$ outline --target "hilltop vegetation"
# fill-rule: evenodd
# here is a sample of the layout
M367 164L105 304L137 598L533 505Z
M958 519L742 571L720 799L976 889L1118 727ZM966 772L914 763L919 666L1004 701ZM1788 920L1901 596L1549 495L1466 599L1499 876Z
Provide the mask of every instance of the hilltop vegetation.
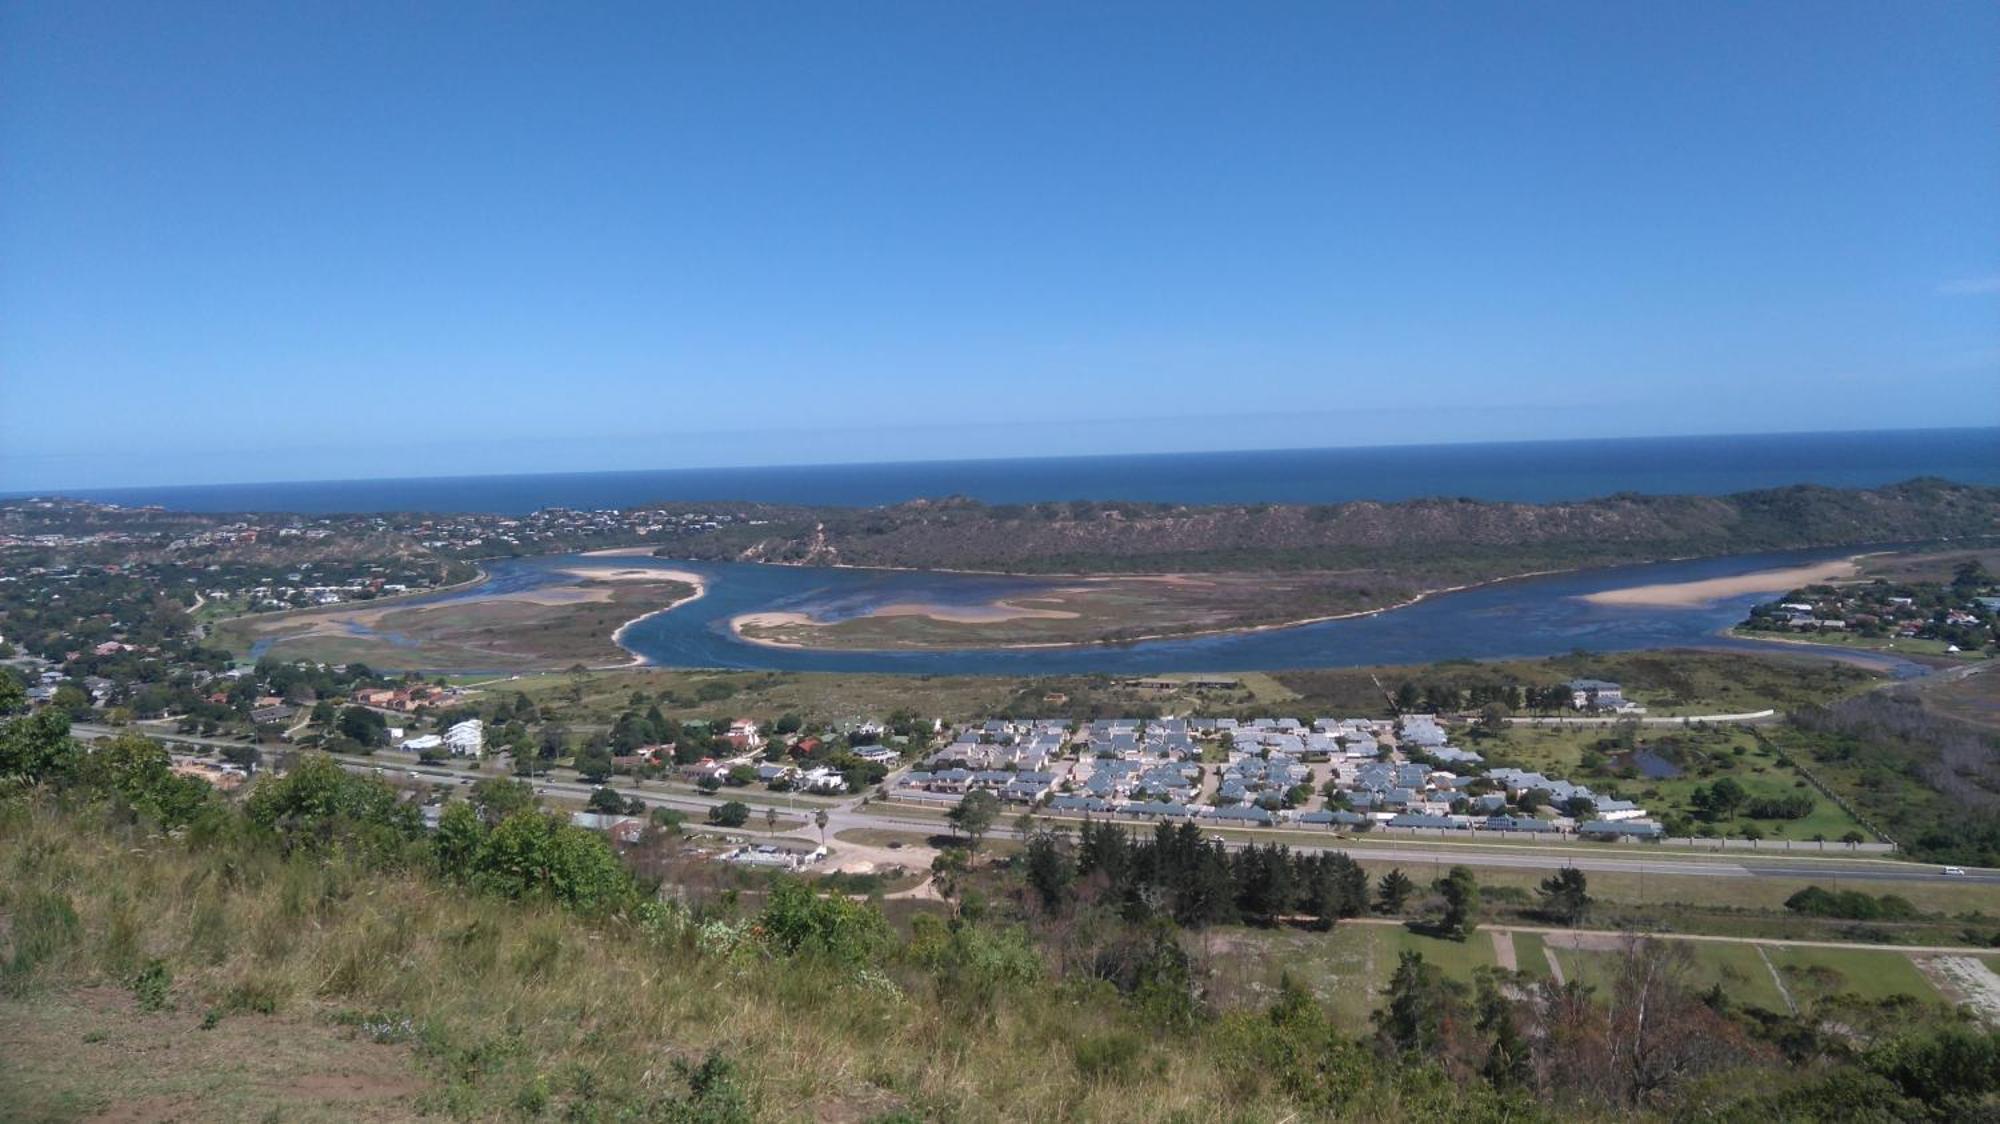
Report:
M876 509L759 507L735 523L676 536L661 552L683 558L1008 571L1026 573L1374 569L1450 580L1539 569L1766 550L1991 535L2000 523L2000 489L1922 479L1877 489L1847 490L1808 485L1715 497L1626 495L1547 505L1444 499L1326 505L1182 505L1093 502L990 506L963 499L929 500Z

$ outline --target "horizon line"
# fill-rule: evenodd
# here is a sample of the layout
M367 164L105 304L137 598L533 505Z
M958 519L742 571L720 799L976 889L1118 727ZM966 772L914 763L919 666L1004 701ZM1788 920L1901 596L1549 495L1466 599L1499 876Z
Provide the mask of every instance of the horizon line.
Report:
M476 473L411 476L379 475L194 483L100 485L26 490L0 490L0 500L87 498L93 493L149 491L193 491L264 487L279 488L322 485L457 481L521 478L563 478L757 471L808 471L816 469L937 465L1002 464L1056 461L1106 461L1161 457L1216 457L1289 454L1357 450L1492 447L1693 440L1730 440L1761 437L1817 437L2000 431L2000 424L1955 426L1895 427L1878 429L1766 430L1719 433L1675 433L1597 437L1573 437L1479 441L1376 442L1235 449L1066 454L1008 457L927 458L728 464L629 469L599 469Z

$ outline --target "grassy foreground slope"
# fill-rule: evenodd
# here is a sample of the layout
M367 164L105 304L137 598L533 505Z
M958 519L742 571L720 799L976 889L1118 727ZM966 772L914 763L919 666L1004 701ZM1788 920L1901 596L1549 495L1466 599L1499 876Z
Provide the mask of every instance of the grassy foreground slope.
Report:
M1263 1005L1218 1007L1182 944L1188 931L1303 930L1302 912L1322 931L1365 909L1367 885L1344 859L1265 850L1228 852L1191 829L1136 841L1113 829L1031 839L1018 864L969 864L949 904L893 925L880 907L781 880L758 893L684 904L628 873L603 838L529 808L450 802L433 832L392 788L311 756L231 802L172 772L160 747L126 736L82 752L55 711L0 723L0 1077L0 1105L11 1118L405 1118L629 1120L1116 1120L1971 1119L2000 1110L2000 1036L1908 999L1846 1001L1793 1014L1747 1009L1701 984L1685 951L1643 940L1606 963L1599 990L1476 971L1471 987L1425 961L1400 928L1380 1010L1368 1021L1283 978ZM1448 960L1476 970L1488 956L1468 941Z

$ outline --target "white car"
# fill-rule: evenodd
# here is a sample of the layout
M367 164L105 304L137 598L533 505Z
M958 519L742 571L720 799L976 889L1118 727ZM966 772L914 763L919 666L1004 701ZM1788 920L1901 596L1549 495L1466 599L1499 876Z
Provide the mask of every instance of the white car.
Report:
M1955 866L1945 866L1942 870L1942 874L1948 876L1962 876L1966 874L1965 868Z

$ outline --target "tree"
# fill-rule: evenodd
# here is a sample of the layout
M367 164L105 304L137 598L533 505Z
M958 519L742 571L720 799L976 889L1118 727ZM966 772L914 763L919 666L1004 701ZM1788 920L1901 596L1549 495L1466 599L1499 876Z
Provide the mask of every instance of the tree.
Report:
M1377 907L1380 912L1391 914L1401 913L1415 889L1414 882L1397 867L1382 875L1377 888Z
M1382 1041L1395 1052L1412 1055L1433 1055L1443 1045L1446 1023L1453 1013L1456 996L1438 968L1426 962L1422 954L1413 950L1404 950L1388 987L1386 1003L1372 1016Z
M609 779L615 772L615 766L608 748L601 746L590 746L575 755L575 766L580 777L588 783L600 784Z
M1480 1074L1498 1088L1520 1088L1529 1084L1533 1076L1531 1047L1517 1025L1512 1004L1496 982L1492 971L1481 969L1477 979L1478 1029L1490 1037L1490 1046Z
M1053 830L1035 831L1028 836L1023 858L1026 880L1046 909L1053 910L1061 908L1067 901L1071 884L1076 876L1076 863L1066 835Z
M708 815L709 822L723 827L742 827L749 820L750 810L748 806L738 801L729 801L710 808Z
M587 802L587 810L598 813L616 815L622 813L626 806L626 800L610 786L604 786L593 791Z
M829 821L829 814L826 809L822 808L816 811L814 815L814 821L822 842L822 848L825 844L825 834Z
M1690 803L1710 821L1726 820L1732 817L1748 798L1748 793L1738 781L1730 777L1723 777L1705 788L1698 788L1690 794Z
M939 850L932 863L932 883L941 898L953 904L954 913L958 910L957 896L960 880L967 870L966 855L955 847Z
M1445 911L1440 923L1442 934L1463 941L1476 930L1480 899L1479 887L1472 872L1465 866L1453 866L1437 886L1445 901Z
M1413 683L1405 681L1397 688L1394 698L1394 707L1400 713L1414 713L1421 703L1422 696L1417 686Z
M767 806L764 813L764 817L767 833L775 834L776 824L778 820L778 814L776 808Z
M74 719L79 720L87 719L91 714L92 704L90 695L74 684L64 683L57 688L51 700L51 706L68 714Z
M25 690L21 682L10 672L0 668L0 715L14 715L28 708Z
M999 799L990 791L985 789L974 789L963 797L958 805L949 812L947 817L956 830L963 832L968 838L972 850L977 851L984 836L997 819L1000 809Z
M533 808L536 803L535 793L528 783L496 777L481 779L471 787L469 794L470 803L487 825L494 825L520 811Z
M128 733L98 744L78 760L75 771L78 781L84 786L114 795L131 808L150 816L168 829L192 822L210 798L210 788L204 781L172 772L171 758L165 747L143 736Z
M297 761L283 777L264 776L243 804L250 822L277 835L287 847L319 848L348 837L380 842L384 845L421 834L422 822L415 806L402 802L395 790L378 779L353 775L325 754L308 754Z
M785 954L818 956L841 964L856 965L868 962L891 943L892 933L880 911L867 903L852 901L840 895L821 897L804 884L787 877L774 886L767 904L755 920L768 945Z
M1539 891L1542 911L1550 917L1572 926L1579 924L1588 914L1592 901L1587 892L1587 878L1583 871L1570 867L1566 867L1540 883Z
M375 711L359 706L348 706L341 710L336 723L336 732L368 751L388 744L387 724L383 716Z
M432 839L432 851L439 872L449 878L464 879L471 876L474 859L487 834L488 825L470 803L452 800L441 812L437 830Z
M29 716L12 720L0 726L0 777L18 777L33 782L52 780L68 773L74 766L79 750L71 736L69 714L54 708L45 708Z
M614 908L631 899L633 884L603 835L570 825L558 816L523 810L509 817L482 838L472 862L472 881L483 890L515 898L545 896L569 907L589 911Z

